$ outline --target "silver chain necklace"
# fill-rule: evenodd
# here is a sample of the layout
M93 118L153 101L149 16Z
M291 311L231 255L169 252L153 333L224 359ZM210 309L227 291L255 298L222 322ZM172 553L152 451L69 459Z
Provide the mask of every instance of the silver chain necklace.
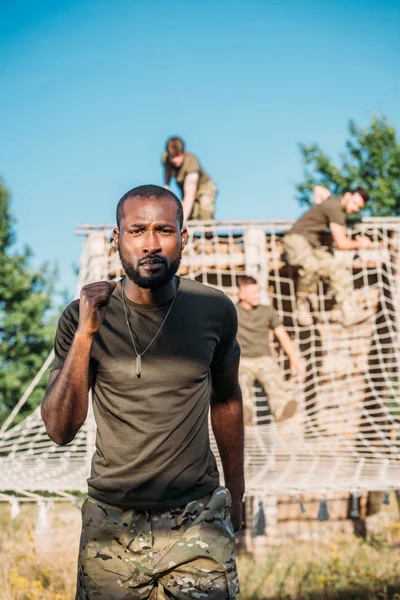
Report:
M124 309L125 317L128 330L133 348L136 355L136 374L137 378L141 378L141 358L147 351L151 346L158 336L164 325L171 311L177 296L178 286L176 286L175 293L169 308L160 326L155 335L143 352L139 353L136 346L133 336L131 328L128 317L128 312L126 304L126 299L124 289L124 285L122 285L122 293Z

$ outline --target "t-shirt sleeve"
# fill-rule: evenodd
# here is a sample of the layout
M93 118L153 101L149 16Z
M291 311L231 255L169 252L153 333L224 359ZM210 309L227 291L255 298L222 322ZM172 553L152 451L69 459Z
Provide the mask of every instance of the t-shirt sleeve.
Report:
M192 173L200 173L201 168L200 165L199 160L193 155L191 155L186 157L185 164L184 174L186 178L186 176Z
M61 369L65 361L72 343L79 320L79 305L78 301L73 301L63 312L59 320L56 332L54 344L55 359L52 366L52 370Z
M341 225L345 226L345 215L338 199L331 197L322 204L326 216L329 222L332 222Z
M275 309L270 307L269 312L269 328L273 330L277 328L278 326L282 324L282 321L279 316Z
M238 321L236 309L232 302L226 296L226 306L223 327L219 342L215 349L211 367L211 369L220 368L229 364L234 361L238 361L240 357L240 347L236 337L238 328Z

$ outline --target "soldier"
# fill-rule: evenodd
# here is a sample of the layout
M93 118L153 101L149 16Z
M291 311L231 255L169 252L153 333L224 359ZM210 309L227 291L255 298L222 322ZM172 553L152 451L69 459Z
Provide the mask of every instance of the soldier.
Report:
M243 394L245 425L253 425L254 403L253 389L255 380L259 381L268 395L270 409L276 421L281 421L292 417L297 409L297 401L288 398L288 391L281 371L272 354L269 341L269 331L272 330L289 358L291 374L295 375L303 370L303 363L299 358L295 347L274 309L260 304L260 287L255 278L248 276L239 276L237 280L239 291L239 301L237 308L239 326L238 331L238 340L241 347L241 358L239 372L240 385Z
M90 491L82 507L82 527L76 600L210 599L223 600L234 598L238 591L234 533L241 525L244 486L243 455L244 442L242 401L238 380L239 346L236 340L237 317L234 305L222 292L176 275L187 236L183 223L182 204L175 194L158 186L149 185L135 188L123 196L118 204L114 239L126 276L119 282L95 282L82 288L80 298L69 305L60 318L55 340L55 360L42 406L42 415L50 439L61 445L71 442L86 419L88 408L88 390L92 390L94 411L97 427L96 444L88 486ZM224 471L224 486L220 485L216 461L210 447L208 424L208 408Z
M341 313L342 322L344 326L349 326L362 321L369 317L372 312L357 309L354 302L352 276L348 269L338 264L328 247L321 245L320 234L329 228L333 239L334 246L339 250L351 250L367 248L371 245L370 239L365 236L353 240L346 235L345 220L346 215L354 214L363 209L369 198L369 193L360 187L348 192L340 199L331 196L330 191L320 185L314 188L315 203L294 225L284 238L284 249L288 263L295 267L299 267L299 277L297 290L297 318L300 325L309 326L314 324L309 305L309 295L316 292L319 279L323 279L329 282Z
M178 137L172 137L167 140L166 147L166 151L163 153L162 160L164 167L165 188L169 190L169 184L172 177L174 177L182 193L182 201L185 221L197 219L204 220L209 220L214 219L215 207L215 200L217 192L217 187L202 167L197 157L189 152L185 152L184 141Z

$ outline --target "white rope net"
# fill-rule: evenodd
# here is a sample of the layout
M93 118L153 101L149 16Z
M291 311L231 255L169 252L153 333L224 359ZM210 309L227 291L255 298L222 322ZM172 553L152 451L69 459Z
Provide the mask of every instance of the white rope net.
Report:
M288 392L299 402L299 410L291 420L276 424L271 419L266 398L259 387L255 386L255 426L246 430L245 470L247 492L251 495L312 493L386 491L400 487L400 397L398 368L400 353L399 323L400 305L400 219L370 219L356 224L348 235L367 234L374 244L372 249L353 252L336 252L336 260L353 272L355 300L360 307L371 309L374 316L356 326L345 328L341 325L329 287L321 281L317 295L310 297L315 319L314 327L300 327L295 318L295 289L296 273L284 262L282 236L291 226L291 221L239 222L196 222L191 224L189 241L182 260L181 274L224 290L235 302L237 295L236 276L246 273L257 277L262 287L263 302L274 305L306 364L306 371L303 377L290 378L287 359L275 344L276 358L285 376ZM74 490L84 492L94 446L94 423L91 415L74 441L66 447L58 447L48 440L38 409L21 424L0 433L0 499L8 499L10 492L35 499L40 491L61 499ZM111 240L112 225L84 226L76 232L84 237L79 286L96 280L118 278L123 274Z

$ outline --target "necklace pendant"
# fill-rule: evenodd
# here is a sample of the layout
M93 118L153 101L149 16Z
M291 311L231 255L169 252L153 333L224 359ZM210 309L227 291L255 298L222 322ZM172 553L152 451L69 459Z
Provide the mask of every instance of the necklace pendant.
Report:
M136 372L137 378L141 378L141 356L139 355L137 355L136 360Z

